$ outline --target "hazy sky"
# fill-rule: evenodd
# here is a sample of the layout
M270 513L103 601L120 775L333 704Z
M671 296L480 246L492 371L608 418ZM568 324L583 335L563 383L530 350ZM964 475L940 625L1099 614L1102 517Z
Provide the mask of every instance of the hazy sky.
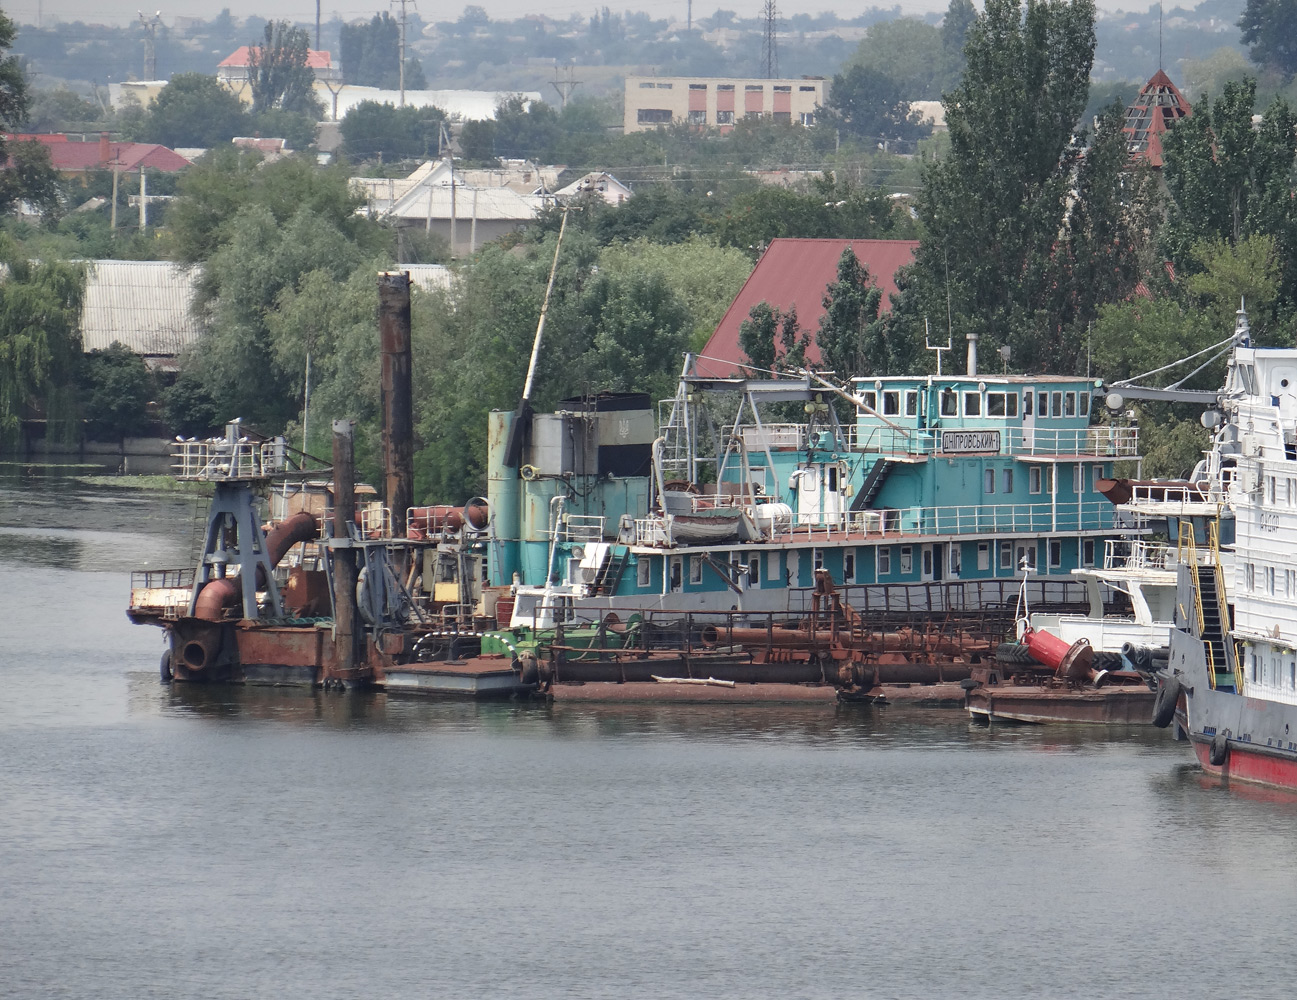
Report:
M587 15L606 5L613 10L646 10L656 18L686 17L686 0L616 2L605 3L600 0L481 0L480 4L493 18L512 18L538 12L563 20L574 13ZM34 24L40 18L93 23L120 23L137 18L138 0L134 4L99 0L11 0L0 3L6 13L20 22ZM287 0L281 3L260 3L249 0L167 0L161 11L165 24L178 15L209 18L226 5L237 18L253 14L305 23L315 20L315 5L307 0ZM871 6L890 7L888 0L842 6L819 0L777 0L780 14L815 13L831 9L844 17L852 17ZM370 16L388 7L387 0L344 0L347 6L338 6L338 0L321 0L322 17L327 20L336 14L347 20ZM762 0L744 0L740 2L695 1L694 17L706 17L717 9L731 9L752 17L760 14ZM410 1L427 21L455 20L466 5L458 0L439 3ZM916 14L945 10L949 0L903 0L899 5L903 13ZM1146 9L1143 3L1101 2L1101 9ZM152 0L151 14L163 0Z

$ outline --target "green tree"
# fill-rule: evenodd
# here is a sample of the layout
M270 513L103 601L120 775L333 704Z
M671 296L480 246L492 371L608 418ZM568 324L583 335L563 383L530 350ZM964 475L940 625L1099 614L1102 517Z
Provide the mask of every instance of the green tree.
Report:
M498 158L522 158L551 163L550 153L556 146L561 136L558 114L553 107L542 101L529 101L520 95L513 95L505 100L497 109L495 121L493 155Z
M356 159L382 158L385 162L405 159L424 159L438 155L441 128L446 121L445 113L438 108L409 106L399 109L389 103L363 101L350 109L340 125L347 154Z
M1094 7L1091 0L1034 0L1023 8L1017 0L987 0L984 13L969 31L965 51L967 67L962 83L945 98L951 153L927 167L917 209L927 230L911 272L928 313L941 314L948 300L962 331L982 334L984 347L1010 341L1016 360L1027 366L1068 363L1062 339L1064 317L1050 312L1067 258L1056 251L1068 212L1068 197L1083 144L1076 124L1085 104L1094 46Z
M315 145L317 132L317 121L312 115L278 108L272 108L256 114L248 115L246 119L246 128L254 135L284 139L288 150L297 151L307 151Z
M1212 102L1203 97L1195 107L1194 115L1181 121L1164 136L1165 165L1163 172L1169 203L1163 245L1176 266L1190 272L1196 268L1195 247L1203 241L1224 240L1234 245L1252 235L1267 235L1275 238L1282 267L1281 296L1285 309L1297 306L1297 210L1292 197L1294 161L1297 156L1297 118L1284 100L1276 99L1268 108L1259 127L1253 128L1252 111L1255 95L1255 80L1227 83L1221 96Z
M845 68L848 72L851 66L865 67L893 81L900 95L907 100L926 100L940 98L943 87L948 84L942 34L938 28L915 18L899 17L892 20L872 24Z
M81 339L78 326L85 285L84 266L60 261L31 262L14 244L6 242L2 252L9 275L0 285L0 439L13 442L23 416L29 408L43 404L53 438L74 439L72 388L81 354Z
M292 26L287 20L266 23L262 45L249 45L249 72L252 98L252 110L254 114L273 108L319 116L321 109L313 91L314 74L308 65L309 37L305 29Z
M881 290L871 282L868 270L860 261L852 249L844 249L837 266L836 281L829 284L823 298L824 311L815 337L823 365L842 379L857 375L889 374L885 346L882 340L883 325L879 321Z
M1247 0L1246 7L1238 23L1244 44L1250 46L1249 55L1258 66L1278 71L1287 80L1297 73L1297 0Z
M119 342L114 342L108 349L91 351L85 358L78 378L87 434L91 440L110 441L142 433L151 423L146 407L156 397L157 385L143 358Z
M150 103L141 139L174 147L210 147L227 142L247 127L247 116L238 97L213 76L199 73L182 73L175 75Z
M368 23L340 26L340 62L344 80L350 85L395 89L399 80L399 22L385 11L375 15Z
M68 131L88 128L102 123L106 117L99 105L88 100L64 86L59 86L52 90L32 90L28 117L24 127L28 132L45 132Z
M912 112L909 101L904 99L897 84L884 74L872 68L856 64L847 69L846 73L833 76L828 100L823 110L823 125L839 129L846 135L875 142L894 140L915 140L931 133L931 127L923 125L917 112Z
M331 218L304 204L282 223L265 204L252 203L242 207L230 222L227 239L212 255L203 269L203 287L210 330L200 343L195 360L198 373L211 396L228 417L241 416L257 426L278 431L299 413L291 387L296 374L284 369L270 320L281 295L296 287L312 271L324 271L336 281L344 280L366 259L363 252Z
M765 371L794 371L805 366L805 353L810 341L809 335L801 333L795 307L782 311L763 301L753 306L747 319L741 322L739 330L739 345L753 367Z

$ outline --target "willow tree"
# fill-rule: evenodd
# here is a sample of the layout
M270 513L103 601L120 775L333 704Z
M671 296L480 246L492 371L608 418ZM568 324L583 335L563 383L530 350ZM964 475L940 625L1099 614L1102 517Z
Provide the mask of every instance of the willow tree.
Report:
M0 438L7 447L15 442L24 415L44 410L49 423L49 436L66 441L75 438L74 380L82 350L79 321L85 283L84 269L81 265L58 261L33 263L10 252L5 253L8 276L0 286Z

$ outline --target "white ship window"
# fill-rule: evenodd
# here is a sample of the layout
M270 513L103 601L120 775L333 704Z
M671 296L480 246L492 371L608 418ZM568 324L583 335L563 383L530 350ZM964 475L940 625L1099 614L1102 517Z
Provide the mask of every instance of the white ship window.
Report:
M1276 502L1276 476L1268 476L1266 482L1267 503L1273 506Z
M747 586L760 588L760 560L759 556L752 556L748 562Z
M1078 496L1082 495L1085 491L1084 464L1078 464L1075 467L1073 480L1075 491Z
M909 390L905 392L905 416L916 416L918 412L917 390Z
M1297 597L1297 569L1285 569L1285 592L1284 596L1290 598Z
M1292 507L1297 497L1297 481L1289 477L1286 481L1287 504Z
M824 568L823 555L823 550L815 547L812 551L813 561L813 566L814 570L821 570Z
M981 394L975 391L964 392L964 416L981 416Z
M1076 415L1076 393L1072 392L1068 392L1064 394L1064 416L1072 417Z
M650 586L651 579L651 563L649 557L643 556L639 558L637 565L637 588L644 589Z
M1051 393L1051 416L1058 417L1063 415L1063 393L1060 391L1055 391Z
M882 547L877 550L877 575L880 577L891 574L891 551L890 547Z
M899 391L893 390L883 391L883 411L884 415L892 416L899 415L900 411L900 395Z
M1031 466L1028 471L1029 473L1029 492L1032 494L1040 494L1042 490L1042 471L1040 466Z
M1248 591L1255 591L1255 565L1248 562L1245 566L1245 586Z
M780 555L777 551L767 554L767 579L773 581L781 579L780 560Z
M1049 393L1041 391L1037 395L1037 417L1049 417Z
M1011 468L1007 468L1002 471L1002 492L1007 493L1012 493L1014 488L1014 470Z
M681 591L682 587L682 575L683 571L682 562L682 557L677 556L670 559L670 588L673 593L677 593Z
M922 549L922 573L924 577L931 577L933 574L933 552L931 546L924 546Z
M1033 416L1033 408L1034 390L1028 389L1023 392L1023 417Z
M979 542L977 552L977 567L979 571L989 571L991 567L990 564L990 544L986 542Z
M988 392L986 397L987 407L986 413L988 417L1017 417L1018 399L1015 393L993 392Z
M1095 540L1091 538L1087 538L1082 541L1082 563L1086 566L1091 566L1095 565Z
M877 412L877 396L876 392L872 390L868 390L861 394L862 405L869 411Z
M1251 679L1254 683L1259 681L1259 664L1260 658L1258 654L1252 654L1251 659Z
M1293 690L1297 689L1297 661L1289 660L1289 689Z
M1097 464L1092 467L1091 478L1091 488L1095 493L1099 492L1099 481L1103 476L1103 470L1102 466Z
M1078 393L1078 411L1081 416L1089 416L1091 404L1091 396L1089 392Z
M689 582L692 584L701 584L702 580L703 560L702 556L690 556L690 565Z
M941 399L941 416L958 416L958 396L952 389L947 389L942 392Z
M962 546L958 543L952 543L949 548L949 571L952 576L957 576L961 573L962 565Z
M900 550L900 562L899 569L900 573L904 575L912 573L913 563L913 551L911 546L902 546Z
M984 472L984 492L987 494L995 494L996 470L987 468Z
M855 550L845 550L843 556L843 583L854 583L856 574L856 555Z
M1059 568L1062 564L1062 551L1061 540L1057 539L1050 539L1048 542L1049 564L1050 568Z
M1276 575L1274 567L1268 565L1265 569L1266 592L1270 595L1274 596L1276 589Z
M1016 569L1021 569L1024 567L1030 571L1035 571L1037 567L1037 548L1034 542L1020 543L1017 547L1015 565Z
M1006 570L1012 572L1014 568L1013 560L1012 543L1006 541L1001 543L1000 548L999 565L1001 570Z

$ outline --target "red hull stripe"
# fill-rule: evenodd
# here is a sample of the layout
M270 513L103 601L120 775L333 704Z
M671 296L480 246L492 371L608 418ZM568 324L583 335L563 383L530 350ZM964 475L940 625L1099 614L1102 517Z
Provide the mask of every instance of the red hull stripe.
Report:
M1200 764L1205 771L1222 777L1258 783L1282 788L1297 789L1297 758L1287 759L1270 754L1257 753L1243 748L1237 743L1230 743L1228 756L1223 767L1215 767L1209 762L1210 741L1199 742L1200 737L1193 742L1194 750Z

